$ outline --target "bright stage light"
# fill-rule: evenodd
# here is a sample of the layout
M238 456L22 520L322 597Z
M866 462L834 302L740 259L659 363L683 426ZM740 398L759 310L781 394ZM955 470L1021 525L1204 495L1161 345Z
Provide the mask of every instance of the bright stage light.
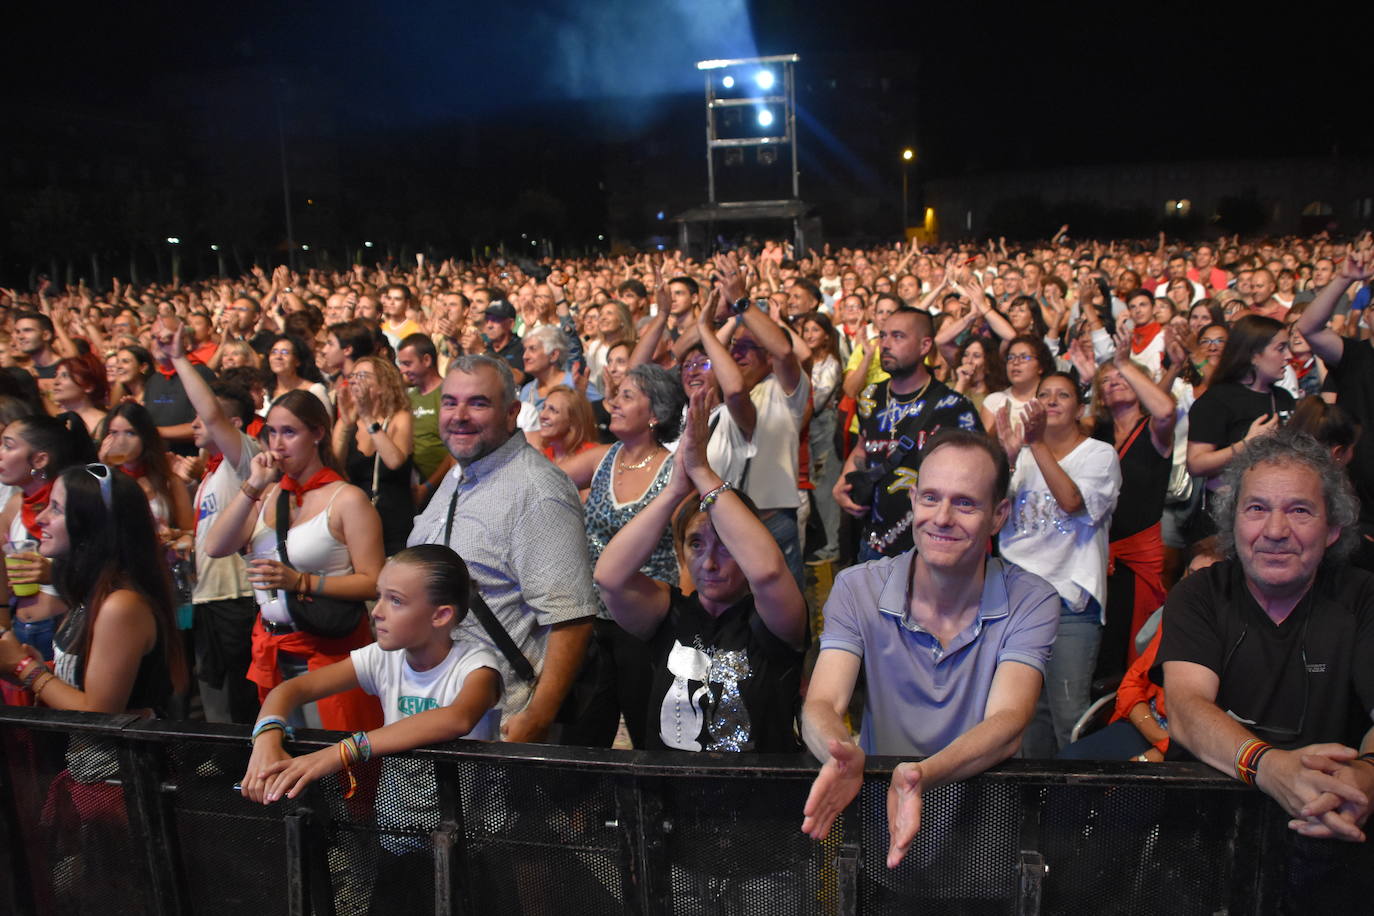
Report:
M764 69L757 72L755 79L757 84L760 89L766 91L772 89L775 83L775 77L772 71Z
M766 128L772 125L774 120L774 117L771 111L767 109L763 109L758 112L757 120L759 125Z
M735 81L734 77L730 75L726 75L721 79L721 84L724 89L731 89L735 86Z

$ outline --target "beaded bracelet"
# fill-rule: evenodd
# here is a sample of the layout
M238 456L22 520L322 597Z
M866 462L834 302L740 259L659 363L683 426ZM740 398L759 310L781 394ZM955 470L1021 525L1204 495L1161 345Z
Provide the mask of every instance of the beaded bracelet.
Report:
M699 511L706 512L717 500L723 492L734 489L729 482L723 482L722 484L704 495L699 502Z

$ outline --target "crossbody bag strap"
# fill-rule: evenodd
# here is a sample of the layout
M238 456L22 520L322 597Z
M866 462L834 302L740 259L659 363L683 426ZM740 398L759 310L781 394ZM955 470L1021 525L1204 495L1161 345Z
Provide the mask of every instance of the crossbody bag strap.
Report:
M275 526L277 537L277 548L282 564L291 566L287 549L287 540L289 532L289 508L290 494L284 489L279 491L276 508Z
M470 609L518 677L525 681L535 681L535 673L533 667L483 598L475 582L471 582L469 600ZM444 532L444 545L449 547L460 488L455 486L448 508Z

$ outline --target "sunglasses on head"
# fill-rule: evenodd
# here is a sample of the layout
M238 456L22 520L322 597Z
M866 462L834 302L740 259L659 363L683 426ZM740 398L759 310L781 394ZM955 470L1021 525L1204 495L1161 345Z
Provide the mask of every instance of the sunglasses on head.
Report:
M108 511L112 511L112 472L109 466L101 463L85 465L84 470L98 480L103 503Z

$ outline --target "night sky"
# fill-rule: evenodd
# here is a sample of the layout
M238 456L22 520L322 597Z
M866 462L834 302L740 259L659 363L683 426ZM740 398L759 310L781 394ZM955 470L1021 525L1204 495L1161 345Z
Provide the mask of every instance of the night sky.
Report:
M334 184L403 183L418 148L469 167L448 195L486 181L508 198L533 182L555 194L576 184L598 183L614 201L569 198L566 207L589 218L690 205L703 196L704 176L698 58L797 52L804 193L888 195L897 178L896 149L914 144L926 178L1075 162L1300 155L1371 155L1365 26L1305 4L1287 20L1256 5L1194 3L1173 8L1157 4L988 6L770 0L629 0L486 4L423 2L248 3L16 4L7 9L9 53L0 56L12 139L30 142L25 125L37 123L51 135L72 115L78 138L94 121L129 119L137 133L169 131L159 145L193 147L189 186L230 181L236 168L257 186L272 178L278 101L293 145L293 182L309 190L317 163L327 159ZM896 77L895 89L871 98L841 78L828 97L819 81L869 68ZM80 153L96 162L118 144L99 136ZM327 156L310 147L321 135L329 138ZM364 160L366 148L399 155ZM355 201L353 208L376 212L376 201ZM637 176L615 185L622 167Z

